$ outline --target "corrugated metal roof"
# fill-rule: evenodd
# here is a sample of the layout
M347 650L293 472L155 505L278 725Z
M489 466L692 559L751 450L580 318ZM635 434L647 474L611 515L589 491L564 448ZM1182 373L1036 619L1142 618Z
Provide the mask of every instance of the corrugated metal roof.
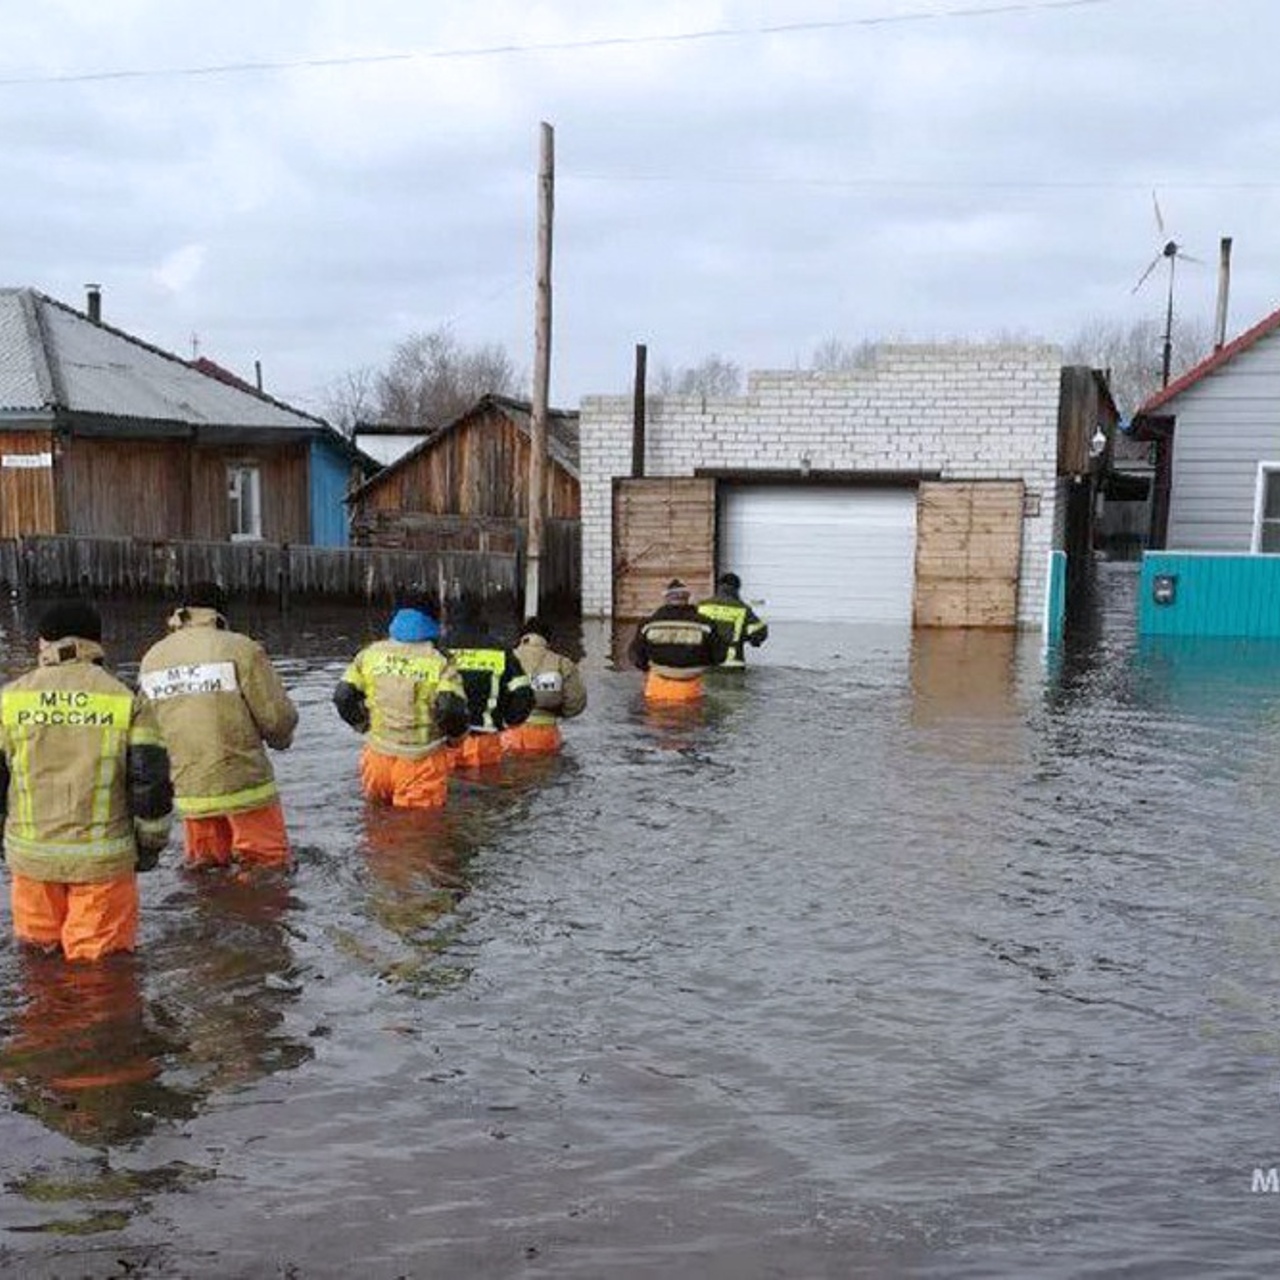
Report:
M43 362L35 332L31 299L23 296L26 291L0 290L0 411L41 409L46 406L50 392L39 375Z
M81 313L32 289L0 289L0 406L27 407L49 403L71 411L129 419L156 420L206 426L290 428L313 431L321 420L267 397L240 388L198 370L180 358L104 324L96 323ZM46 363L52 384L41 394L39 369ZM22 404L21 397L42 396Z

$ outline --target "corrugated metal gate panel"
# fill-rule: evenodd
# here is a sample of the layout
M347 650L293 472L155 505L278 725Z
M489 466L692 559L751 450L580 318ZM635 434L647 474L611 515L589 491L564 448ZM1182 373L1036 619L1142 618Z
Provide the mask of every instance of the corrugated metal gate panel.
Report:
M699 478L636 478L616 481L614 496L614 617L626 619L644 617L662 602L663 588L672 577L679 577L690 587L695 599L712 591L715 527L715 480Z
M743 596L758 604L766 620L869 621L907 622L911 621L915 548L916 494L914 488L849 488L797 486L722 487L719 569L736 571L744 580Z

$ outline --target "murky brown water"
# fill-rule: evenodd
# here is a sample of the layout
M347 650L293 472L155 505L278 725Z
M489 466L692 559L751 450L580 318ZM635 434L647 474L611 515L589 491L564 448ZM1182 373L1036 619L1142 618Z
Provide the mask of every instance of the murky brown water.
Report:
M333 682L366 632L363 615L261 615L250 623L280 659L303 716L296 748L277 762L301 865L290 883L249 886L186 877L175 858L144 880L144 946L136 960L86 970L27 960L0 942L0 1271L21 1276L945 1277L1264 1276L1277 1270L1280 1194L1251 1193L1252 1172L1280 1161L1280 646L1135 644L1131 568L1108 568L1096 628L1061 659L1043 663L1036 638L780 627L746 680L718 685L701 716L665 719L644 713L636 673L610 669L598 628L584 633L591 703L561 760L458 789L442 816L366 811L354 785L357 742L328 705ZM112 619L111 655L135 660L163 611L133 607ZM20 617L1 610L3 666L26 664Z

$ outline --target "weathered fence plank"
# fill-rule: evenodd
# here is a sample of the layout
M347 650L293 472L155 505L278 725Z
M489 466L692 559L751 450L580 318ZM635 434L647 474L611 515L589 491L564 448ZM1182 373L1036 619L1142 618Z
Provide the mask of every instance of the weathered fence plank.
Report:
M135 539L43 536L0 540L0 584L10 590L37 595L78 592L106 595L177 596L191 583L214 580L235 597L279 598L284 606L295 598L387 602L406 590L421 590L444 600L468 597L514 609L519 594L518 554L512 552L445 550L417 551L370 548L332 548L256 542L156 542Z

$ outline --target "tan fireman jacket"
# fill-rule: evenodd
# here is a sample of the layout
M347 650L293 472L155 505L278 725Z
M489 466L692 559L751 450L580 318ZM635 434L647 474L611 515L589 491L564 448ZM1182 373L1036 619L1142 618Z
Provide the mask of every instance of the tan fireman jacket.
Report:
M535 705L526 722L530 724L553 724L562 718L570 718L581 714L587 703L587 693L576 663L551 649L544 638L535 634L523 635L514 651L516 657L529 679L534 693Z
M45 882L88 883L113 879L134 871L137 850L128 787L128 748L161 743L154 712L146 700L98 665L102 647L85 639L68 638L41 645L38 667L0 689L0 746L9 774L4 832L5 860L14 873Z
M290 746L299 715L261 644L228 628L220 614L209 608L182 608L168 619L171 634L150 648L140 663L139 686L153 703L172 764L176 806L181 816L195 818L248 811L269 804L278 794L273 771L263 744L282 751Z
M418 760L444 747L446 738L434 719L436 695L449 692L466 702L464 686L454 664L429 641L404 642L388 639L374 642L358 652L341 679L363 694L370 719L366 742L377 753Z

